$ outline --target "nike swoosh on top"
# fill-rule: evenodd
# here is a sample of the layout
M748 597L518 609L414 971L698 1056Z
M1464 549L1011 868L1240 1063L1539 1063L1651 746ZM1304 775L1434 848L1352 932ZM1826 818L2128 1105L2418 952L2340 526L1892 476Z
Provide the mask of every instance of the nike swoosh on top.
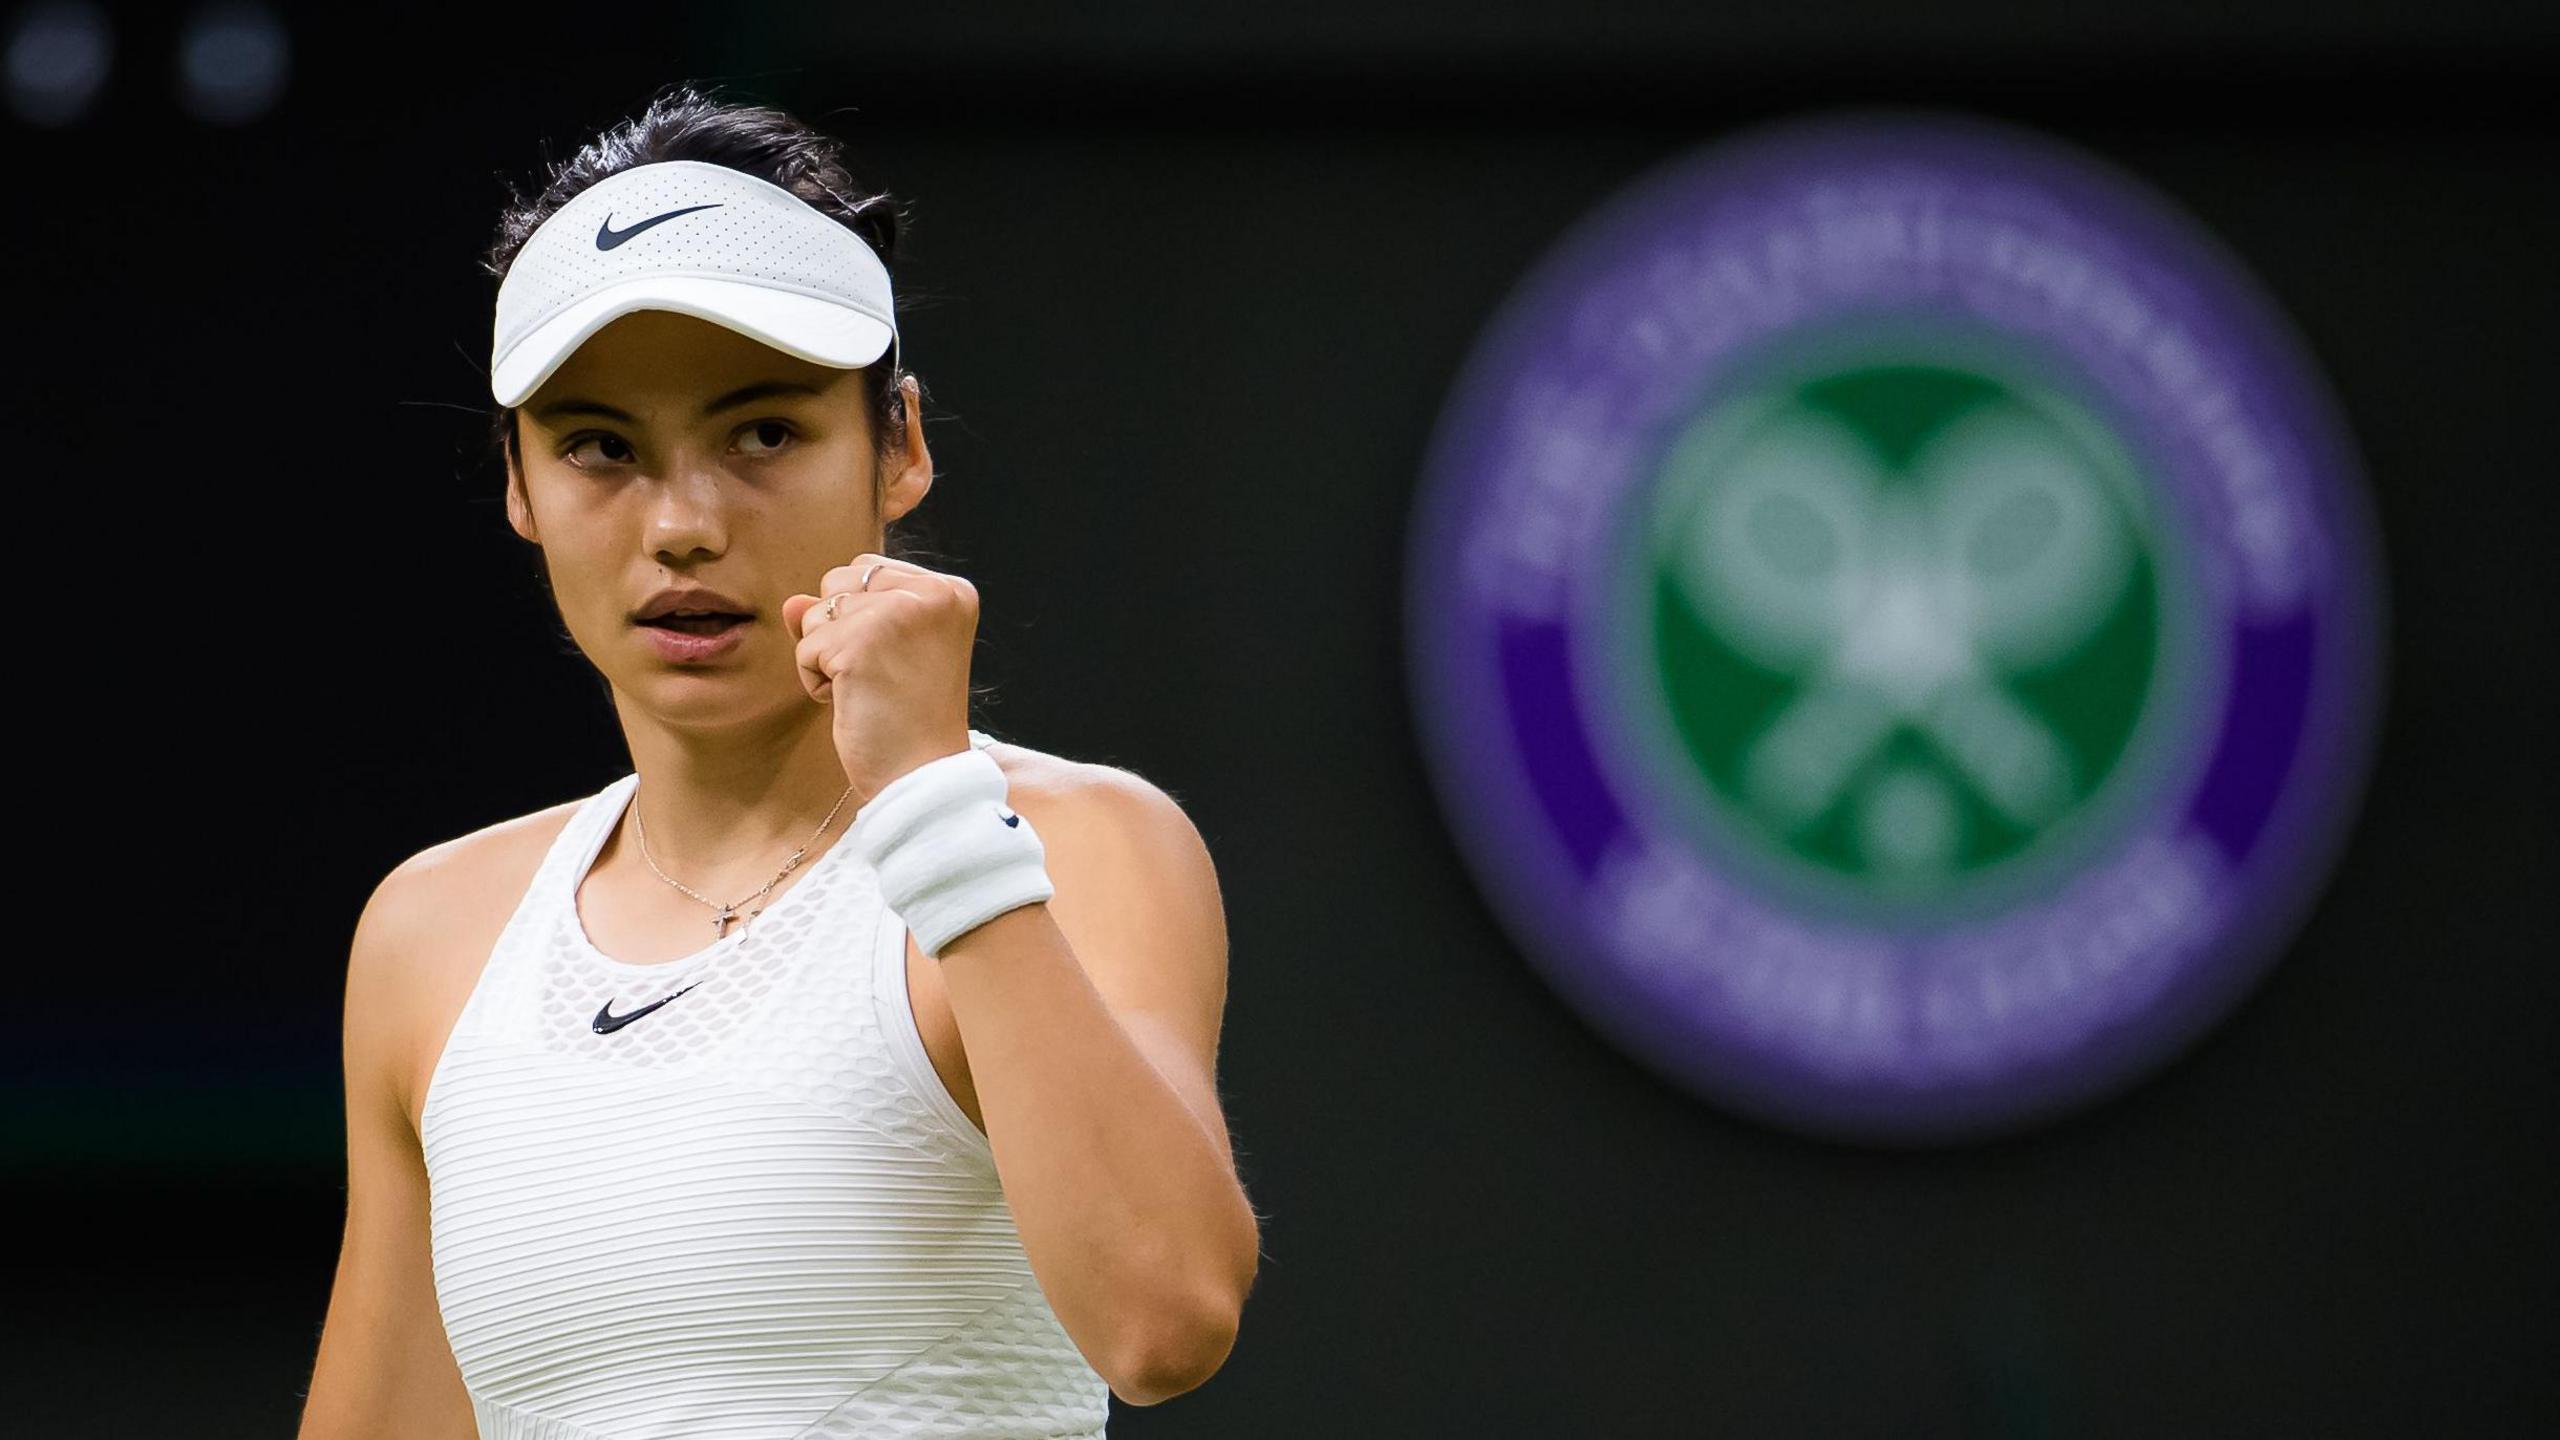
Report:
M1007 826L1018 828L1020 818L1018 814L1000 811L1000 817Z
M597 250L610 250L652 227L683 215L713 208L720 208L720 201L675 210L656 216L619 231L612 229L610 211L599 229L595 242Z
M608 999L596 1014L591 1026L594 1034L609 1034L657 1010L701 983L696 981L664 997L620 1016L611 1014L612 998Z

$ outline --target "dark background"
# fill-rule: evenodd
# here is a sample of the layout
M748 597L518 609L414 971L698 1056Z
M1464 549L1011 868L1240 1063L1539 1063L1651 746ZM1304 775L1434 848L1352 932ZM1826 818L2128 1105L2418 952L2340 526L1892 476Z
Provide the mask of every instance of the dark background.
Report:
M593 673L559 640L482 452L492 281L475 268L505 190L678 79L785 106L847 138L860 177L914 202L898 290L940 472L921 535L983 590L981 726L1043 750L1135 768L1181 798L1218 858L1233 940L1221 1080L1268 1253L1235 1356L1202 1390L1113 1418L1115 1436L2555 1434L2555 1120L2552 691L2554 133L2527 105L2560 78L2554 9L2457 0L2308 7L1802 0L1780 7L1301 2L1274 8L1165 3L1110 6L622 6L571 17L528 6L283 6L294 69L273 111L234 127L190 119L168 93L179 7L112 6L118 68L94 115L61 128L9 125L20 620L10 700L27 728L18 995L6 1025L6 1184L44 1207L8 1248L6 1403L13 1435L290 1435L324 1315L345 1203L338 1033L346 942L372 883L424 845L596 789L629 766ZM1932 1154L1855 1151L1764 1130L1673 1090L1608 1049L1545 990L1478 900L1423 782L1397 653L1404 526L1431 422L1480 324L1572 221L1654 163L1757 121L1877 101L1955 108L2044 128L2132 171L2191 211L2251 265L2331 375L2368 465L2390 573L2390 694L2373 784L2325 896L2265 985L2188 1055L2127 1095L2029 1136Z

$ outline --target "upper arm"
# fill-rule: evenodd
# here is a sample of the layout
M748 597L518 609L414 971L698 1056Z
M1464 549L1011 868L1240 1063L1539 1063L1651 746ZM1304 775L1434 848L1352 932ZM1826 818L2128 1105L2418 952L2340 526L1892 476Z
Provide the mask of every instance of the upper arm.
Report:
M348 1205L342 1248L299 1433L300 1440L402 1436L466 1438L477 1433L474 1417L441 1321L430 1265L428 1183L407 1096L418 1039L420 977L415 944L431 911L439 854L431 850L406 862L377 885L356 925L346 976L343 1041L348 1147Z
M1232 1148L1216 1087L1216 1060L1227 990L1227 938L1222 899L1212 857L1197 829L1170 795L1132 772L1105 766L1079 766L1083 779L1050 794L1033 819L1042 834L1055 893L1047 905L1093 984L1137 1047L1180 1094L1232 1165Z

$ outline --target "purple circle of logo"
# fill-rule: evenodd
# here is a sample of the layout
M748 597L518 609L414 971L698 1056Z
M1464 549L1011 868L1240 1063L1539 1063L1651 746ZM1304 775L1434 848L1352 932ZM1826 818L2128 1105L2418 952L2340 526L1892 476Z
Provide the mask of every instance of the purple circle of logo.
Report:
M1410 532L1405 625L1414 709L1431 783L1487 904L1562 999L1623 1051L1699 1095L1778 1126L1839 1139L1912 1145L2013 1132L2120 1090L2174 1058L2243 998L2290 936L2327 872L2361 792L2380 700L2381 563L2353 446L2307 350L2235 256L2145 185L2046 136L1960 114L1860 110L1775 125L1662 165L1578 224L1489 323L1440 416Z

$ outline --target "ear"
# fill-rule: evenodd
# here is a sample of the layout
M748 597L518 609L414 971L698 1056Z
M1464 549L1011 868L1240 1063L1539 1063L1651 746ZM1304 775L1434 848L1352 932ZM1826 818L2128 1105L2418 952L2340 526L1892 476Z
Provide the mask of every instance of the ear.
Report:
M506 462L507 472L505 502L510 525L521 538L538 546L540 542L528 501L524 475L514 455L510 454Z
M885 525L899 519L920 505L933 484L933 465L924 436L920 410L920 389L912 374L900 377L905 417L905 448L899 455L883 458L888 471L883 488L881 524Z

